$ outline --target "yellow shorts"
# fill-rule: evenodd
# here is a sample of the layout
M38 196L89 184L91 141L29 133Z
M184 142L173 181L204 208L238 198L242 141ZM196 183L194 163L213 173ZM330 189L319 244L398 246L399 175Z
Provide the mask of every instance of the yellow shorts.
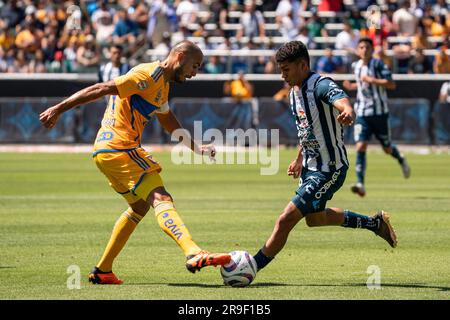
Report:
M129 204L137 202L140 198L146 200L151 191L158 187L162 187L163 183L159 173L162 170L158 162L152 159L152 156L142 148L132 149L133 150L123 151L106 152L94 153L93 159L100 171L108 178L110 185L115 191L122 195Z

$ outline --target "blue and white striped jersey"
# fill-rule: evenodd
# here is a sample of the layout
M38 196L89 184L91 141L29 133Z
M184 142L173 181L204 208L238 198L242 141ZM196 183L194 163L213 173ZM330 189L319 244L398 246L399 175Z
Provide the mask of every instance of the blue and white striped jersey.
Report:
M323 77L316 73L311 72L309 76L303 83L301 88L292 88L290 92L290 103L293 114L295 116L300 144L302 148L303 160L303 168L314 171L331 172L349 164L346 150L344 145L343 128L336 118L339 115L339 111L333 107L333 103L337 100L348 97L347 95L332 79Z
M362 59L353 63L353 67L356 78L357 86L358 86L356 100L354 109L357 116L366 116L383 115L388 113L388 100L386 90L385 88L374 84L370 84L361 80L361 78L365 75L379 79L383 79L392 80L392 74L388 67L384 64L382 60L372 58L366 66L364 64Z

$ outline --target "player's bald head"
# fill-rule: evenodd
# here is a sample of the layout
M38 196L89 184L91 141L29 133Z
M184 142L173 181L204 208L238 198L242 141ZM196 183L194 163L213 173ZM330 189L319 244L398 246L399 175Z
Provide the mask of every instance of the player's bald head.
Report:
M200 48L194 43L188 40L185 40L178 43L172 48L170 53L171 55L175 55L178 53L182 53L187 56L196 57L202 57L203 59L203 54Z

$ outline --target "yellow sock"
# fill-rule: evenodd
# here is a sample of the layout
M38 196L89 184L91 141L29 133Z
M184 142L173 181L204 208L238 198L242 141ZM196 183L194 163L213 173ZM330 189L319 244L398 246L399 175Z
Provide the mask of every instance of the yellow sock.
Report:
M185 256L198 253L201 250L193 240L187 228L184 224L182 220L175 209L172 202L168 201L163 201L158 203L155 207L155 215L160 226L162 230L172 238L180 247L183 251Z
M143 217L137 214L129 207L119 218L116 222L114 227L109 241L102 257L96 266L102 271L112 271L112 267L113 261L122 249L132 233L135 229L137 225Z

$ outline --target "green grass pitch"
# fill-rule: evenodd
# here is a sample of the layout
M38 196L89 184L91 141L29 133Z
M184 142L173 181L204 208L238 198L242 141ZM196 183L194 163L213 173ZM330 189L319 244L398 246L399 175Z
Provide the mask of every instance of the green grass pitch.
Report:
M391 213L393 223L399 235L399 248L392 250L385 241L366 230L357 230L338 227L308 228L302 220L292 232L285 248L268 267L258 274L253 284L246 288L232 288L223 286L218 268L206 268L194 275L185 270L183 252L159 229L151 210L141 223L116 261L114 271L126 282L121 286L95 286L88 283L87 275L102 253L116 219L126 208L125 202L109 187L105 178L97 169L89 154L40 154L0 153L0 299L381 299L450 299L450 159L448 154L408 155L413 177L405 181L395 160L373 150L368 156L367 195L363 200L350 193L349 188L355 177L353 166L349 171L345 184L328 204L372 215L380 207ZM296 150L282 150L280 156L280 172L273 176L260 176L259 165L172 165L169 152L154 154L163 166L162 176L169 192L173 195L178 211L198 244L212 251L247 250L254 255L270 234L277 217L296 189L297 182L284 174L287 166L295 155ZM379 266L381 274L381 290L369 290L366 285L369 265ZM76 264L81 270L81 289L67 289L68 268ZM350 157L352 165L356 156L353 152Z

